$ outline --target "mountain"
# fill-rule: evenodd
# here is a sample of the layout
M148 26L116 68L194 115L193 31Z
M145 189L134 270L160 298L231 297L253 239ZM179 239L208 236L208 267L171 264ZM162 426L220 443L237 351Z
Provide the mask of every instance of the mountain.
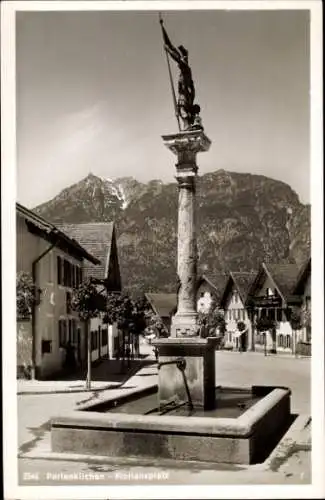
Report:
M301 203L296 193L285 183L261 175L243 174L219 170L197 177L197 214L199 271L211 276L228 270L239 271L256 270L261 262L296 262L300 265L310 253L310 207ZM177 201L178 193L176 183L165 184L157 179L144 184L130 177L115 179L106 179L90 174L86 178L62 191L57 197L33 209L39 214L54 223L71 223L94 222L115 220L123 285L133 291L174 291L176 283L177 215Z

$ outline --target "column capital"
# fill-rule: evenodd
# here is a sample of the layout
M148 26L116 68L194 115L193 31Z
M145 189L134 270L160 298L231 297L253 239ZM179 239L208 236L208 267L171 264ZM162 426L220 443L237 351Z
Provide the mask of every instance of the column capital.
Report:
M174 134L162 136L162 138L167 148L171 150L174 154L178 156L184 152L191 153L195 155L200 152L205 152L209 150L211 143L210 139L206 136L203 130L193 130L191 131L185 131Z

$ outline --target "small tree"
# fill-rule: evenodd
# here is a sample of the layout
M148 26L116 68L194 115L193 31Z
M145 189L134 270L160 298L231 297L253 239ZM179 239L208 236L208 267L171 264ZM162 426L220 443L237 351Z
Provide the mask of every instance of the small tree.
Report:
M276 321L273 319L266 316L256 318L255 327L258 332L265 332L269 331L271 332L272 340L272 348L271 352L277 353L276 352ZM266 336L265 338L265 353L266 351Z
M212 337L216 336L216 329L218 328L221 335L223 336L226 330L226 323L223 315L219 309L216 307L211 309L207 312L199 312L198 317L198 322L200 329L200 336L204 338L209 336Z
M168 337L168 333L167 329L160 316L152 312L148 317L147 315L145 332L147 335L154 334L159 338L160 337Z
M25 272L18 272L16 278L16 297L17 319L30 319L32 312L34 306L39 303L40 297L42 290L36 286L31 277L29 273Z
M144 296L143 296L133 300L132 321L130 327L132 338L132 351L134 347L134 340L136 344L136 353L139 357L139 337L144 331L146 327L147 323L146 321L148 305L146 300Z
M294 351L296 355L297 353L297 330L300 330L302 327L302 322L301 313L298 308L295 308L290 311L289 318L290 324L292 329L294 333Z
M124 293L125 294L110 293L107 297L105 320L107 323L112 324L116 322L118 328L122 333L122 358L124 361L125 349L125 340L127 335L129 344L132 338L132 349L133 347L133 339L139 340L134 336L138 336L146 329L146 303L143 297L133 300L128 294Z
M87 389L91 389L91 332L89 326L89 321L93 318L98 317L105 307L105 298L99 293L97 288L90 278L89 278L82 282L78 288L74 289L71 298L71 309L78 312L79 318L84 324L87 337L87 376L86 385Z
M244 332L247 328L246 324L242 321L238 321L237 324L237 328L239 332ZM242 333L242 334L239 339L241 348L241 350L245 350L246 348L246 343L244 337L244 333Z
M305 304L304 304L301 310L301 317L302 325L305 329L306 327L307 335L307 341L310 342L311 338L311 309Z

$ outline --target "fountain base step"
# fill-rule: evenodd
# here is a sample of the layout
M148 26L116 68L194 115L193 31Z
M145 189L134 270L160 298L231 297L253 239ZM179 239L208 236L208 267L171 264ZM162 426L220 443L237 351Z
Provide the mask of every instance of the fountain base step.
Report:
M230 403L230 408L237 407L234 416L218 416L218 407L212 412L206 412L201 408L195 408L190 412L186 404L170 405L170 410L162 415L148 411L148 398L150 391L138 391L135 395L86 406L76 411L52 419L51 438L52 452L76 453L124 458L131 457L180 460L238 464L250 464L264 461L292 422L290 411L290 390L282 388L255 386L250 390L218 388L218 401L222 401L220 394L240 394L248 400L249 393L253 399L252 404L243 404L238 407L238 397ZM151 389L151 394L156 397L157 387Z

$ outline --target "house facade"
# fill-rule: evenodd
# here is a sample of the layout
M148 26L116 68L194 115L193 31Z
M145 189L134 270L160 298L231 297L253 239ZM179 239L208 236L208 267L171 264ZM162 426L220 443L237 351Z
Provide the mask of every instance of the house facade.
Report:
M75 240L90 253L98 259L99 264L95 265L88 261L84 266L83 270L84 278L92 278L97 284L98 291L104 294L108 292L120 293L122 289L117 246L115 227L114 222L102 223L64 224L59 227L68 235ZM105 357L113 358L117 357L122 345L122 335L118 330L116 324L108 325L103 322L104 314L90 320L89 326L91 334L91 358L93 362Z
M16 221L17 243L16 265L17 273L26 272L41 291L39 303L33 307L31 317L25 318L17 318L17 373L18 377L31 375L37 378L46 378L62 370L65 357L64 345L69 341L74 345L77 361L81 361L85 351L85 340L83 332L83 326L80 322L78 316L70 307L70 303L72 288L78 285L82 280L84 262L90 262L93 266L100 262L79 244L68 237L55 226L22 205L16 204Z
M311 344L311 277L311 259L310 257L302 267L300 272L296 283L293 290L293 294L298 297L300 297L300 307L302 318L302 326L298 340L299 341L307 344ZM308 315L310 321L306 321Z
M216 304L220 293L218 287L211 281L212 280L203 274L199 279L197 285L196 299L197 301L197 311L203 313L208 313L211 308Z
M199 278L197 284L196 301L197 299L197 311L200 312L205 313L209 311L213 305L218 305L224 290L226 283L228 279L228 274L224 273L210 273L208 274L202 274Z
M224 311L224 318L226 322L225 344L225 348L237 350L250 350L253 348L252 327L251 317L249 311L246 307L246 301L248 290L255 277L254 273L236 272L230 272L219 304L220 308ZM244 325L241 330L237 327L240 322Z
M259 351L269 351L294 353L295 349L295 340L290 322L290 316L292 308L295 304L299 304L299 299L293 295L293 289L299 273L299 267L295 264L275 264L263 263L260 268L253 283L249 289L246 301L246 307L251 311L251 315L254 320L254 325L261 318L267 318L270 322L274 322L274 328L267 328L259 331L254 326L252 335L253 343L253 349Z
M167 332L170 332L172 316L174 315L177 309L177 294L169 293L146 293L145 297L154 315L159 316Z

